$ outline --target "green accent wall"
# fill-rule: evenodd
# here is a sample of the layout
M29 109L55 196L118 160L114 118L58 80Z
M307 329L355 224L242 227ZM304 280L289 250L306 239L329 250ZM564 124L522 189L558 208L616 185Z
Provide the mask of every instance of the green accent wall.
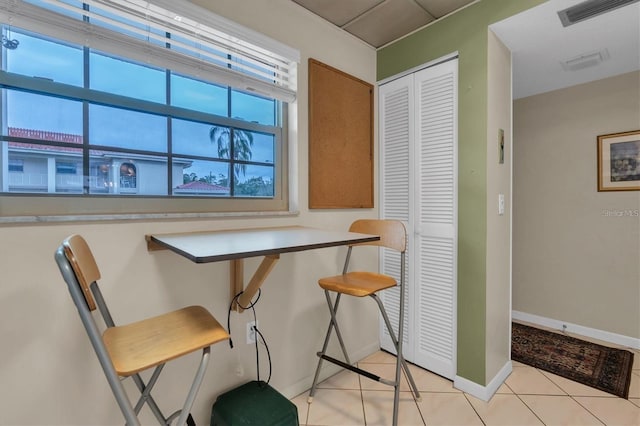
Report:
M378 51L377 60L377 77L379 81L454 52L459 53L458 170L458 252L457 375L484 386L486 381L486 216L487 102L487 66L488 26L544 2L546 0L483 0Z

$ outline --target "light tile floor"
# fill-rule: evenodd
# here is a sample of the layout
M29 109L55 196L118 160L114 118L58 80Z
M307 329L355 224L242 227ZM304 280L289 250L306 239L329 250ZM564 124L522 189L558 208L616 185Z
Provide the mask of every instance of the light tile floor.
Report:
M409 365L422 397L421 401L415 402L405 380L401 388L399 424L404 426L417 425L441 426L492 425L516 426L533 425L575 425L640 426L640 351L635 350L629 400L623 399L517 362L513 362L513 372L489 402L485 402L454 388L452 382L418 367ZM312 404L307 403L308 391L292 399L297 407L301 425L312 426L391 425L393 394L393 389L346 370L320 383ZM374 371L383 377L393 378L395 356L380 351L359 362L360 367Z

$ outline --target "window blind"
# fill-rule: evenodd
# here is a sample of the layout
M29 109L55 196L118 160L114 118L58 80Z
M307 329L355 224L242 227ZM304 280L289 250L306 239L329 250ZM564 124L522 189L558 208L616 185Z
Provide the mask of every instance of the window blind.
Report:
M296 74L299 52L294 49L268 37L230 21L194 4L183 1L153 0L39 0L0 0L0 18L7 25L26 29L92 48L184 74L287 102L295 100L297 87Z

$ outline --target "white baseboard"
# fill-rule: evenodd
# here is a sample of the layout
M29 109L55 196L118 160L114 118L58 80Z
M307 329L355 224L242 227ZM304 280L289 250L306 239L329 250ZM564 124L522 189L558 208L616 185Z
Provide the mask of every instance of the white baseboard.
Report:
M309 375L287 387L279 390L284 396L290 399L305 392L311 388L315 372L315 362L314 364L314 368ZM361 348L357 351L349 352L349 357L352 362L355 362L361 360L370 355L371 355L380 350L380 346L378 342L376 342ZM324 362L320 374L319 381L322 381L331 376L343 370L343 368L329 362ZM314 353L314 358L317 359Z
M512 313L512 319L526 322L557 330L562 332L563 331L599 340L620 346L636 349L640 349L640 339L632 337L583 326L559 320L513 310Z
M511 373L512 371L512 362L508 361L500 370L489 383L488 385L484 386L478 384L460 376L455 376L454 381L454 387L475 397L484 401L489 401Z

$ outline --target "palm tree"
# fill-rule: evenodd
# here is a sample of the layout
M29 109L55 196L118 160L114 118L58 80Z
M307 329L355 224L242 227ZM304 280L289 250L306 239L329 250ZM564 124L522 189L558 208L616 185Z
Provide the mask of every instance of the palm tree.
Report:
M217 144L218 156L221 158L230 158L230 145L229 141L232 133L233 135L233 150L234 156L233 160L249 161L252 157L253 135L251 132L239 129L233 129L226 127L213 126L209 131L209 135L211 142ZM241 171L243 176L246 174L246 164L242 164L234 163L234 178L238 182Z

